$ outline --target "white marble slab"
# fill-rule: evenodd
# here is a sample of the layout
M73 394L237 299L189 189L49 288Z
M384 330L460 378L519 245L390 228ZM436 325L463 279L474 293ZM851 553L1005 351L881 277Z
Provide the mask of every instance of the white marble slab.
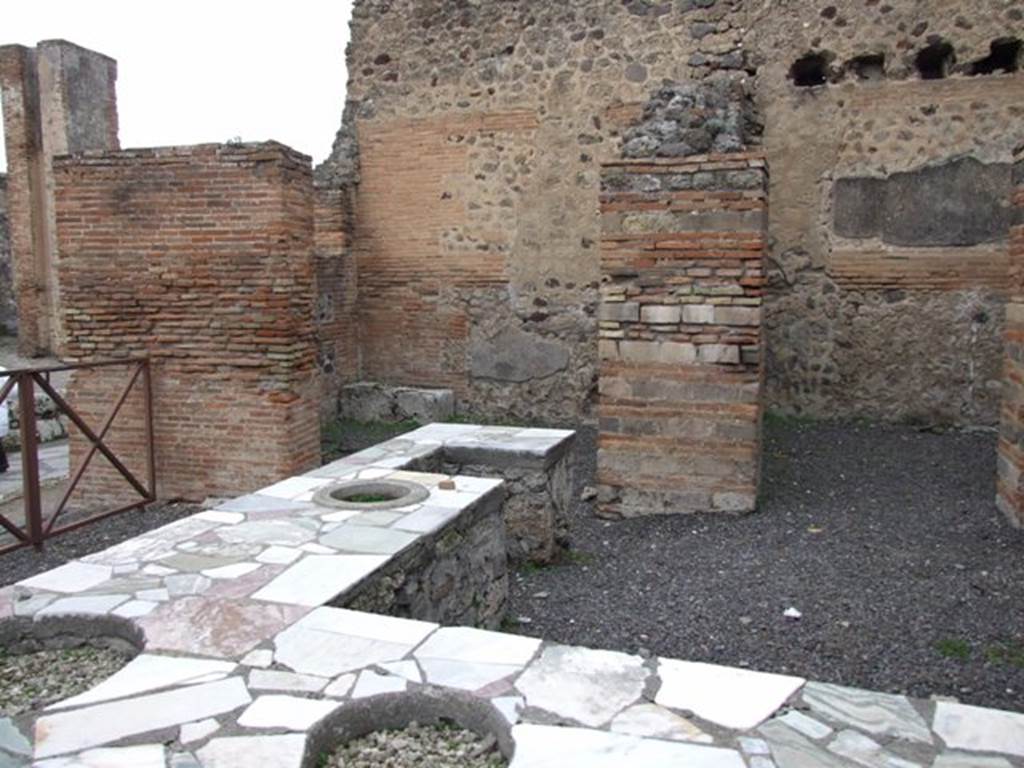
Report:
M305 734L289 734L287 735L245 736L218 738L212 740L196 753L203 768L238 768L242 766L257 768L300 768L305 748Z
M255 700L238 719L238 724L248 728L280 728L296 731L306 731L339 706L337 702L329 700L310 699L284 695L264 695Z
M391 662L385 663L378 665L389 674L401 677L411 682L419 683L423 682L423 677L417 664L413 661L405 660L407 661Z
M435 623L330 607L322 607L313 611L298 622L297 626L345 635L410 645L417 645L440 627Z
M294 476L256 491L257 495L265 496L289 500L293 500L304 494L329 484L330 479L305 476Z
M394 555L414 543L418 537L414 534L392 529L361 525L346 525L342 524L319 539L320 543L337 549L356 553Z
M664 708L653 704L646 703L635 705L626 709L612 720L610 728L613 732L643 737L700 743L713 743L713 737L703 731L692 722Z
M556 645L545 647L540 658L530 664L516 682L516 688L524 695L529 706L537 707L588 726L596 727L608 722L622 710L640 698L649 673L642 658L622 653Z
M297 672L324 677L333 677L345 672L354 671L373 664L400 660L412 650L412 645L338 634L294 625L275 637L275 661Z
M179 741L185 745L203 740L210 736L221 728L218 720L214 718L208 718L206 719L182 725L179 732Z
M440 529L458 516L462 510L454 508L424 506L393 523L393 528L418 533L430 533Z
M510 768L621 768L632 766L636 768L747 768L743 758L734 750L702 745L647 739L589 729L520 724L513 727L512 735L516 745Z
M351 695L353 699L358 699L383 694L400 692L406 690L408 681L400 677L389 675L383 675L368 669L360 674Z
M132 600L114 609L110 614L124 618L136 618L147 615L159 605L160 603L142 600Z
M470 691L476 691L501 680L518 674L523 668L519 665L487 664L445 659L419 658L419 663L428 682L434 685Z
M165 768L165 748L160 744L112 748L101 748L85 751L73 757L57 758L35 762L33 768Z
M934 731L953 749L993 752L1024 757L1024 714L990 709L950 702L941 701L936 704L933 726Z
M256 556L256 560L261 563L287 565L292 563L304 554L301 549L277 545L272 545Z
M930 768L1014 768L1006 758L962 753L950 752L937 757Z
M112 567L108 565L92 564L79 561L73 561L66 564L37 575L18 583L21 586L30 588L70 594L82 592L92 588L112 578Z
M309 555L295 564L253 595L253 599L304 606L319 606L329 601L382 566L390 558L380 555Z
M473 663L515 665L526 665L541 646L541 640L465 627L445 627L436 631L415 653L416 659L449 659Z
M751 729L774 714L790 696L804 684L804 679L710 664L659 658L658 671L662 684L656 695L656 703L670 708L691 711L698 716L722 726L739 730Z
M87 708L44 715L35 722L35 740L36 756L40 758L75 752L121 739L222 714L250 703L251 699L242 680L235 677L217 682L134 698L98 704Z
M286 519L275 519L255 520L219 529L216 534L223 540L230 543L275 545L282 546L299 546L313 540L318 533L319 525L316 521L303 518L288 518Z
M235 670L236 665L230 662L184 657L177 657L149 654L143 654L136 657L110 677L83 693L52 705L47 709L62 709L131 696L164 688L198 684L222 679Z
M338 677L327 686L324 691L324 695L331 697L341 698L348 695L356 681L356 674L346 674Z
M128 595L102 595L88 596L81 596L58 599L35 614L38 617L64 615L103 615L130 599Z
M216 580L227 580L240 578L259 569L262 566L258 563L244 562L212 568L201 571L202 575L208 578Z
M223 524L236 524L245 520L245 515L239 512L233 512L216 509L201 512L195 515L195 518Z
M250 690L270 690L315 693L324 689L329 682L329 678L301 674L278 670L256 669L249 674L248 685Z

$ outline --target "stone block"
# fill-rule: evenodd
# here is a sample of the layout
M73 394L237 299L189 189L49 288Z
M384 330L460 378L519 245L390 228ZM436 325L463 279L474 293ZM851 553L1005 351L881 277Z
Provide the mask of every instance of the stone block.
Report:
M628 322L634 322L638 320L640 315L639 306L636 302L608 302L606 301L601 304L599 315L599 319L603 321Z
M694 363L697 358L696 347L692 344L679 342L625 340L619 343L619 347L621 358L630 362L650 364L675 364L680 365Z
M760 308L726 306L716 306L714 312L715 324L719 325L736 326L756 326L760 325L761 319L761 312Z
M642 322L654 324L674 324L680 322L682 315L682 307L678 305L646 305L641 308L640 314Z
M339 398L339 412L342 418L363 422L387 422L411 420L427 423L449 420L455 413L455 398L452 390L403 387L395 387L374 382L359 382L341 387Z
M413 419L422 423L428 423L448 420L455 414L455 400L454 393L447 389L425 389L401 388L396 391L396 406L401 420Z
M603 338L599 340L598 345L599 358L603 360L611 360L618 359L619 355L618 344L615 340Z
M740 361L739 347L735 345L713 344L700 345L697 349L698 360L702 363L711 364L738 364Z
M682 318L684 323L695 324L713 324L715 321L715 309L714 305L694 304L683 306Z

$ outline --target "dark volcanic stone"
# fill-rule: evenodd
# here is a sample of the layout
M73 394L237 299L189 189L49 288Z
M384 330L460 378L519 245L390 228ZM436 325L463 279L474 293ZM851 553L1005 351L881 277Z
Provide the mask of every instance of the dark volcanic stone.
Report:
M563 566L523 572L513 582L512 616L531 618L520 631L560 642L633 652L643 647L658 655L796 674L813 679L918 696L947 695L975 704L1019 710L1024 699L1024 641L1020 616L1024 598L1024 531L1012 529L994 507L995 435L987 432L932 434L905 427L775 424L766 431L763 499L758 513L744 517L706 515L650 518L608 523L583 514L573 520L571 535L575 554ZM783 618L783 612L792 605L804 614L798 622ZM956 657L966 647L967 659Z

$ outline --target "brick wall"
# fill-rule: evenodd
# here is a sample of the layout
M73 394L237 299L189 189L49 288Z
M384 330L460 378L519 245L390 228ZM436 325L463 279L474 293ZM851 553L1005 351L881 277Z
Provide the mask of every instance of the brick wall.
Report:
M356 312L357 280L355 259L351 246L353 212L351 188L333 188L317 185L314 190L314 255L317 287L316 306L317 359L321 384L320 407L322 422L332 419L337 415L338 395L341 387L358 379L360 371Z
M13 286L13 277L11 257L9 223L7 213L7 175L0 172L0 333L13 334L17 329L17 318L16 301Z
M1024 526L1024 150L1020 150L1014 168L1015 191L1012 203L1017 213L1011 232L1009 246L1010 260L1009 299L1007 304L1004 335L1005 351L1000 432L998 446L997 505L1014 525Z
M764 161L756 155L735 154L672 160L645 160L610 163L602 167L601 228L602 300L600 310L599 449L598 456L599 512L609 516L702 511L749 511L755 508L759 481L762 366L761 312L767 205L767 175Z
M54 163L62 309L66 338L61 355L73 360L145 355L152 359L159 496L193 498L243 492L316 465L319 458L318 403L314 309L316 293L312 181L309 159L279 144L219 145L96 153L57 158ZM125 374L93 372L74 376L68 397L98 424ZM144 464L136 396L112 440L141 475ZM111 472L90 472L85 495L112 498ZM72 434L72 461L86 448L81 437Z
M467 294L473 290L507 284L507 256L514 222L506 209L504 217L488 193L471 198L468 191L486 142L497 134L511 143L516 135L535 129L536 119L526 112L401 121L382 127L365 126L359 131L361 180L357 200L358 227L356 249L359 277L359 332L364 378L398 384L450 387L462 397L467 393L470 321ZM501 197L516 196L507 183L502 185Z
M59 347L61 337L52 160L55 155L92 150L115 150L119 147L115 86L117 74L116 62L103 55L60 40L41 42L35 49L16 45L0 46L0 87L3 97L4 134L9 175L8 206L14 285L17 301L19 352L29 356L52 353Z

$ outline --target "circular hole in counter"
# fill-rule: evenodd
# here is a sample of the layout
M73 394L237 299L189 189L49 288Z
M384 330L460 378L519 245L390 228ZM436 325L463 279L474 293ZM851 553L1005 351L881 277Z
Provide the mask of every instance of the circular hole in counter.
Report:
M331 484L317 491L313 498L314 503L332 508L354 510L391 509L421 503L429 497L429 492L424 485L405 480L379 479L375 480L357 480Z

